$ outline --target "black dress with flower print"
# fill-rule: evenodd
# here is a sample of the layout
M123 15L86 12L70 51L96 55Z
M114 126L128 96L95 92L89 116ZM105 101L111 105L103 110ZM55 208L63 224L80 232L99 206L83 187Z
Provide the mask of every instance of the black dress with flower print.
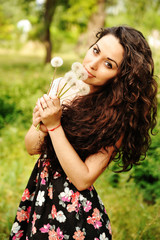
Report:
M34 168L26 188L22 196L22 197L11 232L10 240L62 240L68 239L83 240L108 240L112 239L111 232L110 222L102 202L93 186L86 190L79 192L66 176L64 172L52 171L51 165L49 160L42 155L38 160Z

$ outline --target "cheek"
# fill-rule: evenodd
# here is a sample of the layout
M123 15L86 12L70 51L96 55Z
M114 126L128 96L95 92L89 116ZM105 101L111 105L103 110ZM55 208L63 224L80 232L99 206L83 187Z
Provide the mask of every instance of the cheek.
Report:
M108 82L108 81L116 76L116 72L114 71L108 70L107 72L106 70L104 71L100 70L102 71L99 71L99 79L100 79L102 84L104 84Z
M100 79L104 82L108 80L109 77L110 79L110 75L109 71L105 70L104 71L101 67L101 69L99 69L99 79Z
M89 52L91 51L88 51L85 56L83 62L83 64L90 62L90 61L92 57L91 53Z

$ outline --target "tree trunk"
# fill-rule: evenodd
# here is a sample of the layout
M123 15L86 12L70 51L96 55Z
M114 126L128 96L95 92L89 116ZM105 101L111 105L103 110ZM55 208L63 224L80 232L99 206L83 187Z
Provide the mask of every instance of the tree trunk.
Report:
M44 44L46 51L45 63L46 63L50 62L51 58L52 49L52 45L50 33L50 26L52 22L53 17L57 4L57 0L46 0L45 6L44 19Z
M50 32L48 28L48 31L45 32L45 36L44 45L46 50L45 63L47 63L51 61L52 46L52 43L50 37Z
M97 10L91 17L88 23L87 30L87 44L89 45L93 44L93 43L95 39L95 35L97 32L99 30L104 27L105 23L106 14L105 7L106 0L98 0L97 3Z
M105 10L106 0L97 0L97 11L94 13L93 13L88 22L87 30L86 32L81 34L78 41L77 46L78 53L83 53L83 50L90 46L94 43L96 39L95 35L97 32L99 30L104 27L105 24L106 12Z

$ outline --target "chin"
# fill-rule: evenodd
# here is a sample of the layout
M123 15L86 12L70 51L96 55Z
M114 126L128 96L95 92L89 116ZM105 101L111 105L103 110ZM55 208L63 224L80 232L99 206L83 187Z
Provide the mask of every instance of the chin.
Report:
M89 84L89 79L88 78L82 81L85 82L83 83Z

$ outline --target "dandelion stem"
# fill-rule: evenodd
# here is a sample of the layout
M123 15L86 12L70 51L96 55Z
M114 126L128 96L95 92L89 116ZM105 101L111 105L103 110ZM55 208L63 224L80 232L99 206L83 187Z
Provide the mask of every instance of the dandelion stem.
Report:
M40 123L36 126L36 130L39 131L40 129Z
M53 74L53 82L56 74L56 72L57 68L56 66Z
M51 89L53 83L53 79L48 90L47 94L48 96Z
M55 68L53 75L53 79L48 90L47 95L48 95L52 87L53 83L55 77L56 71L57 68Z
M60 95L67 84L69 82L66 82L63 86L58 94L58 97L60 97Z
M61 98L71 87L75 85L74 82L70 87L65 90L61 95L58 95L59 98Z
M75 94L76 92L76 94L80 92L80 90L77 91L67 96L68 97L69 97ZM62 99L66 98L64 97L60 98Z

